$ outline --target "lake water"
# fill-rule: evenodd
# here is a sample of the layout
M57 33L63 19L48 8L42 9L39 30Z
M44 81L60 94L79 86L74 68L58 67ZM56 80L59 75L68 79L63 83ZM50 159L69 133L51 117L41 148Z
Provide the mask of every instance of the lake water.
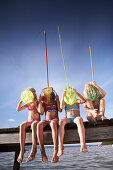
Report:
M48 157L48 161L46 164L42 164L41 161L41 156L39 148L39 145L37 148L37 153L35 158L36 159L31 162L27 163L25 162L30 152L30 148L32 147L28 147L26 148L27 150L25 154L23 162L20 166L20 170L54 170L52 169L63 170L61 169L70 170L92 170L96 169L97 170L113 170L113 147L110 145L105 145L101 147L96 146L98 145L92 146L90 145L88 148L88 153L81 153L80 150L80 146L76 145L72 145L70 146L65 146L64 153L62 157L61 155L59 162L55 164L51 163L51 160L53 152L53 146L46 146L46 152ZM13 168L14 157L14 153L8 153L0 153L0 170L12 170Z

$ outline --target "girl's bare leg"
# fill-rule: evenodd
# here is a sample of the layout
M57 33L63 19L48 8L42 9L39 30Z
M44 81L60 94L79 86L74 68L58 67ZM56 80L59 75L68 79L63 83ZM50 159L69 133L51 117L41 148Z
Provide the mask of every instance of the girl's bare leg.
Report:
M96 117L95 119L91 114L89 117L87 113L87 119L89 122L92 121L96 121Z
M31 125L32 133L32 148L30 154L27 159L26 162L28 162L34 160L37 150L37 127L38 121L34 121Z
M71 120L67 118L63 118L65 119L61 119L59 122L59 130L58 134L59 138L59 147L57 156L59 156L63 155L64 145L63 147L63 142L65 130L65 128L64 128L67 123L71 123Z
M97 117L94 117L92 113L88 112L87 113L87 120L90 121L96 121L97 119ZM88 100L88 105L90 109L91 107L92 111L94 108L91 100Z
M51 129L52 131L52 135L54 147L54 151L53 156L51 162L54 163L58 162L59 161L59 157L57 156L58 150L58 136L57 125L58 121L59 120L55 119L51 121L50 122Z
M102 99L100 101L100 113L98 114L102 117L99 119L103 120L108 119L104 116L105 108L105 101L106 100Z
M48 160L48 158L47 158L44 146L43 137L43 129L48 123L48 121L44 120L43 120L39 122L37 126L37 135L40 148L42 157L42 163L46 163Z
M75 121L73 122L77 124L78 132L80 139L81 148L81 152L88 152L85 141L85 129L83 123L83 121L81 117L77 117L73 120Z
M25 122L21 124L20 127L20 131L19 135L20 141L20 153L17 159L17 160L20 164L22 162L25 151L25 142L26 132L26 128L32 124L29 122Z
M93 114L88 112L87 115L87 119L89 122L92 121L96 121L97 119L97 117L93 118L95 117L92 115Z

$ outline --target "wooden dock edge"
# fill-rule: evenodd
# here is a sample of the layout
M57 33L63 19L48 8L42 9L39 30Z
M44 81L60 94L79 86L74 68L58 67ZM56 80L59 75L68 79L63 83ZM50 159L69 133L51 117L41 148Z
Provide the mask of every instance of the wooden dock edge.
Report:
M95 142L100 142L113 141L113 119L108 119L104 121L91 122L87 122L89 121L84 122L85 130L86 143ZM19 127L15 127L17 128L10 128L0 129L0 152L15 152L15 157L14 161L13 170L18 170L20 169L20 165L17 161L17 158L19 154L20 149L19 140ZM64 144L71 144L80 143L79 138L77 130L77 126L75 124L71 123L66 125L65 128ZM44 128L44 143L45 145L49 145L53 144L52 139L50 126L49 125ZM28 128L26 130L26 140L25 145L31 145L32 143L31 134L31 130L32 129ZM38 145L38 142L37 143Z

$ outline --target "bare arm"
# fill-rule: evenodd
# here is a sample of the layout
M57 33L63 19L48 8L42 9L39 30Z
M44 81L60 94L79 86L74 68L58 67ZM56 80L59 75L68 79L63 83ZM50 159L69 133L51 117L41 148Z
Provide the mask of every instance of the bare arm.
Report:
M36 98L33 103L34 103L35 108L36 106L37 112L38 110L38 103L37 98Z
M85 101L86 101L84 97L73 88L73 90L77 95L80 99L77 100L77 103L80 104L85 103Z
M66 91L63 91L62 96L60 108L63 110L64 109L66 105L64 101L64 96L66 95Z
M59 97L60 96L56 95L56 100L59 113L60 112L62 112L62 108L61 110L60 105Z
M29 106L26 104L22 105L22 100L20 100L19 104L17 106L17 111L19 111L23 110Z
M44 108L41 101L41 93L38 97L38 102L39 100L38 104L38 108L37 109L39 113L39 114L43 115L44 113Z
M84 103L84 109L86 112L90 112L91 114L91 110L93 110L87 107L87 103Z
M92 109L88 107L87 108L87 103L86 101L84 105L84 109L88 114L88 112L91 113L95 118L97 115L97 113L98 109Z

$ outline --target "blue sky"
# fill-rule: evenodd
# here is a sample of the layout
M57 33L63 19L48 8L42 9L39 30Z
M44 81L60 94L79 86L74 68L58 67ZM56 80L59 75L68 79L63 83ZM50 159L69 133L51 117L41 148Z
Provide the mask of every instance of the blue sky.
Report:
M113 0L34 0L1 0L0 3L0 74L1 79L0 84L0 111L1 115L0 124L0 128L15 127L19 126L20 123L27 120L28 114L27 109L17 113L16 108L19 101L21 92L28 87L35 87L38 96L42 89L47 86L45 53L44 30L46 30L47 36L47 46L49 70L49 80L50 86L54 87L61 99L61 94L63 90L67 85L63 64L60 48L58 33L58 24L60 27L60 31L65 62L69 83L72 86L78 90L82 95L83 93L85 83L92 81L92 77L90 60L89 45L90 45L92 49L94 73L94 78L98 85L102 87L105 90L107 94L105 98L106 102L106 110L105 114L109 119L113 117L113 76L113 16ZM83 109L83 105L81 105L81 115L86 122L86 113ZM64 111L58 115L61 118L65 116Z

